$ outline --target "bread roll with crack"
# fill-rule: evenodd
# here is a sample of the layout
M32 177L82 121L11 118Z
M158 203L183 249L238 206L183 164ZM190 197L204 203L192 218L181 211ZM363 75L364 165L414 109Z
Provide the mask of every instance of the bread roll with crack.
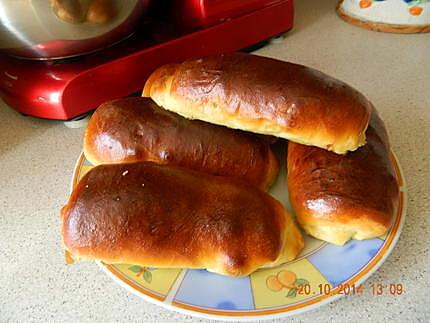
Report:
M85 131L84 144L84 152L87 159L94 165L109 163L115 163L145 161L151 161L161 164L175 165L211 174L238 178L263 189L268 189L275 180L279 170L278 162L270 147L268 140L264 140L256 135L211 124L196 120L189 120L159 107L149 98L131 97L109 102L102 104L93 115Z
M180 64L171 64L159 68L148 78L142 95L150 97L159 105L190 119L197 119L242 130L281 137L299 143L320 147L341 154L354 150L365 144L365 131L369 122L371 104L363 95L346 84L312 68L264 57L239 53L232 53L185 61Z
M371 122L367 131L367 144L359 149L344 156L335 154L319 148L306 146L290 142L288 146L288 184L290 200L299 222L305 231L316 238L340 245L351 239L360 240L374 238L385 234L389 229L397 210L399 195L399 185L391 159L388 138L383 122L374 110Z
M294 259L303 247L302 236L293 219L278 201L263 191L231 178L214 176L174 167L143 162L139 163L103 165L93 168L81 179L61 213L63 241L70 259L94 259L109 263L125 263L162 268L204 268L216 273L233 276L247 275L261 267L277 265Z

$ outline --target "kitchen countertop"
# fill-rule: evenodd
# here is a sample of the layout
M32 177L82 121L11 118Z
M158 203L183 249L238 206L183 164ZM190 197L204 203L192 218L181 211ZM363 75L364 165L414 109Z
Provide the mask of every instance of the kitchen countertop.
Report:
M345 81L363 92L376 106L388 129L392 146L400 161L407 182L408 196L407 218L399 242L383 266L367 281L375 283L402 283L406 292L399 296L347 296L313 311L290 318L292 322L341 321L430 321L430 233L430 79L430 34L406 35L376 33L346 24L334 14L337 0L325 1L300 0L296 5L296 27L282 39L258 50L258 54L309 65ZM72 266L65 266L59 232L59 208L66 202L74 163L81 150L83 129L69 129L61 122L25 117L8 108L0 100L0 273L0 321L155 321L197 321L198 319L172 312L146 302L117 285L92 262L82 262Z

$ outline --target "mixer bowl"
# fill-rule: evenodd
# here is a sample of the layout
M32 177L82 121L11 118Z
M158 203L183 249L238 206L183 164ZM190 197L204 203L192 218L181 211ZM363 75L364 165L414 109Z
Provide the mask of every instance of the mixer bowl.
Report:
M55 12L52 6L53 0L2 0L0 4L0 51L17 57L42 60L64 58L88 53L111 45L132 34L137 24L148 8L150 0L107 0L112 13L106 21L91 21L83 19L78 22L72 22L65 20ZM71 4L76 1L76 3L89 6L94 0L62 0ZM57 4L63 2L61 0L57 0Z

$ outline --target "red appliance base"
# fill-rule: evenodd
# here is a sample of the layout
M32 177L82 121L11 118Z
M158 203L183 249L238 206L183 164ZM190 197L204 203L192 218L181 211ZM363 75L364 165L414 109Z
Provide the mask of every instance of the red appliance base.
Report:
M26 61L3 56L0 57L0 95L7 104L24 114L53 119L68 120L92 110L105 101L124 96L142 89L149 74L158 67L169 62L179 62L191 57L204 56L217 53L236 51L253 45L292 28L293 24L293 1L283 1L222 23L203 29L192 32L177 30L177 26L160 23L159 24L145 25L126 41L96 53L63 62L46 62Z

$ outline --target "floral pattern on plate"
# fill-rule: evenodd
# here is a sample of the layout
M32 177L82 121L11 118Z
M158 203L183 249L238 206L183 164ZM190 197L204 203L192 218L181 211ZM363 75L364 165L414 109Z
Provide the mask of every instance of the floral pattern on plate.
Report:
M325 284L329 282L324 277L306 258L302 260L285 264L274 268L261 270L251 274L251 281L254 294L254 300L257 309L286 305L302 301L316 295L319 284ZM300 286L309 285L309 289L313 291L308 294L298 292Z

